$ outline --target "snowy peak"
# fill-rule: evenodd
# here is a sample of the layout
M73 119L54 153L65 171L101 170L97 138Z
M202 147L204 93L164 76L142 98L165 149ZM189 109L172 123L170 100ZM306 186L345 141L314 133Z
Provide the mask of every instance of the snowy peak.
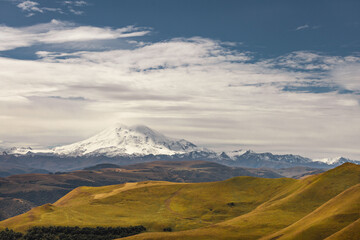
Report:
M222 152L219 153L219 157L224 160L233 160L235 161L237 157L238 157L250 151L251 150L245 150L239 149L241 150L238 150Z
M327 158L317 159L313 159L313 161L318 162L326 163L327 164L332 164L337 163L340 159L340 157L335 157L337 158Z
M141 133L145 136L146 136L146 139L150 139L153 143L164 146L169 149L173 151L178 151L183 152L194 151L198 149L196 145L183 139L180 139L180 140L167 137L160 133L149 128L149 127L142 125L138 125L134 127L134 128L136 132Z
M21 154L19 155L25 154L34 150L30 147L11 147L13 148L9 148L2 150L5 154Z
M72 144L54 148L54 153L61 155L81 156L86 155L104 155L109 156L134 155L147 155L151 154L156 155L168 155L179 154L198 150L197 146L185 140L179 140L167 137L160 133L153 130L146 126L140 125L130 127L120 124L111 127L88 139Z
M359 161L350 160L350 159L342 157L337 157L333 158L327 158L317 159L313 159L314 162L319 162L324 163L329 165L342 164L346 162L356 163L359 164Z

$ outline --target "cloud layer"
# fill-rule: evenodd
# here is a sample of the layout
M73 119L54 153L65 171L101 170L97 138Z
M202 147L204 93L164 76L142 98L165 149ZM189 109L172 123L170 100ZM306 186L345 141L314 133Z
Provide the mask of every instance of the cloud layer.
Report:
M0 76L2 87L0 91L0 125L5 127L0 129L0 140L8 144L27 144L49 146L80 140L118 121L128 124L146 124L171 136L185 138L196 143L221 148L249 148L260 151L271 151L281 153L290 152L312 157L324 157L342 155L360 159L358 144L360 140L359 75L360 59L356 56L341 57L309 52L296 52L273 59L255 59L251 53L234 51L225 43L205 38L196 37L171 39L166 41L147 43L131 40L132 48L89 51L37 51L38 60L23 60L0 57ZM146 35L149 31L130 27L117 29L82 26L56 21L50 23L22 28L10 28L3 25L0 29L0 50L7 50L19 47L29 47L35 44L40 46L78 41L86 42L101 39L114 39Z
M27 47L38 44L53 44L60 43L81 42L125 38L143 36L149 33L147 29L142 29L131 26L116 29L108 28L102 28L90 26L78 26L68 22L53 20L48 23L35 25L30 27L16 28L4 26L0 26L0 51L10 50L21 47Z

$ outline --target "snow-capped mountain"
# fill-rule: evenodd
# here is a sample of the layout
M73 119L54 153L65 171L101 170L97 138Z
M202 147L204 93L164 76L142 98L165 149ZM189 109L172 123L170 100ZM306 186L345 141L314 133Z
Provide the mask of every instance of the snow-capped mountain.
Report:
M202 160L215 162L231 166L257 168L285 168L298 166L318 168L332 168L347 162L360 164L360 161L356 161L341 157L332 159L315 159L315 160L297 155L290 154L278 155L267 152L263 153L259 153L249 150L239 150L223 152L217 152L199 147L192 143L183 139L176 139L167 137L162 134L147 127L141 125L129 127L121 124L117 124L85 140L68 145L56 147L52 149L10 148L0 152L0 163L9 159L15 159L14 161L21 159L30 167L35 168L47 168L43 165L56 166L57 170L61 169L66 171L79 168L79 164L83 167L101 163L128 164L133 163L164 160L166 161L179 160ZM73 157L82 157L74 162ZM62 161L59 165L59 157Z
M117 124L85 140L68 145L54 148L53 150L55 154L72 156L97 155L104 155L108 157L130 155L166 155L183 154L189 152L200 150L196 145L183 139L180 140L167 137L160 133L153 130L148 127L140 125L129 127L121 124Z
M12 147L10 148L3 148L0 150L1 152L5 152L7 154L25 154L34 150L30 147Z
M350 160L350 159L342 157L338 157L334 158L327 158L317 159L313 159L314 162L319 162L324 163L328 165L340 165L346 162L356 163L359 164L359 161Z
M263 153L257 153L253 151L249 150L236 150L238 151L227 152L223 152L219 154L219 160L229 165L233 165L237 166L257 168L265 167L276 168L281 168L295 166L310 166L317 167L313 165L320 165L320 167L326 167L327 165L323 163L315 163L309 158L304 157L297 155L290 154L278 155L267 152Z
M222 159L229 160L233 160L235 161L237 157L242 155L246 153L247 151L251 151L249 150L245 150L239 149L241 150L238 150L222 152L219 153L219 157Z

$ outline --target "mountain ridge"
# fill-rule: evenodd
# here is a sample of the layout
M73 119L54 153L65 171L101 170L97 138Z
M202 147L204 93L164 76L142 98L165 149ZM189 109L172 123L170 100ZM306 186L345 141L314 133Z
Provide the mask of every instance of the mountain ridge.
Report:
M122 124L116 124L87 139L71 144L48 149L38 150L24 147L20 148L12 148L4 151L0 158L0 163L8 159L7 155L15 156L16 160L30 168L41 169L49 171L54 171L56 161L61 160L63 166L60 166L59 171L70 171L83 168L89 166L104 163L110 163L122 165L132 163L160 160L199 160L212 161L230 166L234 166L256 168L286 168L299 166L317 168L332 168L340 165L345 162L349 162L360 164L360 161L352 160L342 157L331 159L312 159L298 155L290 154L285 154L281 155L268 152L263 153L259 153L249 150L222 151L216 152L205 148L199 147L189 141L182 139L177 139L168 137L144 125L137 125L129 127ZM70 163L74 159L74 164ZM48 160L47 164L44 159ZM6 164L10 164L8 160ZM78 164L80 168L76 168Z

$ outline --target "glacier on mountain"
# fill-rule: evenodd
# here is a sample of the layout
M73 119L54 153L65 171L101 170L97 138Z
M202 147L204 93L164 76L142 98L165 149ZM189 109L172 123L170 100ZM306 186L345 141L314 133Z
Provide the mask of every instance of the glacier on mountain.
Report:
M114 156L131 155L147 155L151 154L156 155L169 155L180 154L200 150L196 145L183 139L175 139L167 137L164 135L145 126L140 125L129 127L121 124L117 124L85 140L68 145L57 147L53 149L55 154L72 156L95 155L105 155L110 157Z

